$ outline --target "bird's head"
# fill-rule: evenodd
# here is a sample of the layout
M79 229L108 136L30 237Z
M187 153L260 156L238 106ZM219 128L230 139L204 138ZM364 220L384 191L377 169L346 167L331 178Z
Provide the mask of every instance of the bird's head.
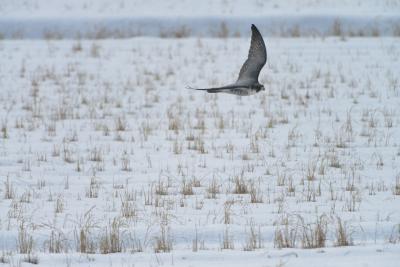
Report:
M257 92L261 91L265 91L265 89L264 85L260 84L257 84L256 86L256 90Z

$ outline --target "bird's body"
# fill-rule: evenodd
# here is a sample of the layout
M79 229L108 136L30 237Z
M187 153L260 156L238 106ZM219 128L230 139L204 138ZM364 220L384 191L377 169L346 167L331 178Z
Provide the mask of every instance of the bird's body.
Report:
M210 93L226 93L238 95L242 96L246 96L251 95L257 93L262 90L265 90L264 86L258 82L258 77L261 70L265 64L267 60L267 56L265 44L263 39L260 33L254 24L251 26L252 32L251 42L248 57L240 71L238 79L235 83L225 86L221 87L209 88L190 88L193 89L200 90L204 90Z

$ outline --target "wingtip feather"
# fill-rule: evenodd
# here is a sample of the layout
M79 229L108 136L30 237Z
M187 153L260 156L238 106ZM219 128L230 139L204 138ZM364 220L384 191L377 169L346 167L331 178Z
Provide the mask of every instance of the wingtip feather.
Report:
M251 28L252 32L255 32L260 34L260 33L257 27L253 24L252 24Z

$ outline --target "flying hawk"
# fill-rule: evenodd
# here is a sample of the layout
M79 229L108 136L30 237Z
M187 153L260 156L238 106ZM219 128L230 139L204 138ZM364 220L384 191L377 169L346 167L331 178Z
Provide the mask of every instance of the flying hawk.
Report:
M265 44L263 39L259 31L256 26L252 23L251 29L252 31L251 42L247 60L245 62L241 68L238 79L235 83L225 86L221 87L209 88L193 88L189 87L189 89L201 90L205 90L209 93L226 93L238 95L242 96L246 96L254 94L262 90L265 90L264 86L258 82L258 77L261 70L265 64L267 60L267 56Z

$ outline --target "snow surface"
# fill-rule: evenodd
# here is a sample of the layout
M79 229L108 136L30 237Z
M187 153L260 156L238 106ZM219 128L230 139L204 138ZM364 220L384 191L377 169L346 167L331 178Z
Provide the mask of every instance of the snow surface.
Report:
M290 250L290 252L283 250L266 250L253 252L223 251L200 251L196 253L181 251L175 251L170 253L160 254L146 254L142 253L128 254L86 255L74 253L66 254L39 254L40 262L39 266L119 266L123 267L134 266L172 266L185 267L190 266L197 267L208 266L212 267L227 266L240 267L244 266L267 267L271 266L275 267L279 266L292 267L306 266L315 267L321 266L332 267L369 267L378 266L397 267L398 265L400 251L399 246L391 247L375 245L366 247L337 248L333 248L314 250ZM17 263L23 257L15 256L9 262ZM22 266L36 266L22 262Z
M399 54L398 38L376 38L266 38L269 62L259 77L267 91L248 97L209 94L186 89L186 85L203 87L221 85L234 81L247 53L249 42L248 38L208 39L175 39L141 38L114 40L18 40L1 40L0 45L0 200L0 248L7 262L17 263L27 257L21 254L21 233L33 239L32 252L43 266L170 266L214 266L223 264L229 266L370 266L397 266L400 259L400 113ZM326 223L326 244L323 248L306 249L302 238L320 219ZM102 243L110 233L113 221L117 222L121 253L100 255ZM278 249L277 233L286 229L295 234L293 248ZM78 253L80 232L84 230L95 254ZM339 219L343 224L351 246L338 247L337 234ZM172 250L168 253L153 253L163 233ZM52 233L56 233L61 244L60 254L49 253ZM247 251L252 233L257 238L255 251ZM248 187L241 193L234 188L238 182ZM213 198L210 190L214 182L218 190ZM259 201L251 201L251 190ZM224 249L225 239L231 249ZM195 242L199 252L192 252Z

